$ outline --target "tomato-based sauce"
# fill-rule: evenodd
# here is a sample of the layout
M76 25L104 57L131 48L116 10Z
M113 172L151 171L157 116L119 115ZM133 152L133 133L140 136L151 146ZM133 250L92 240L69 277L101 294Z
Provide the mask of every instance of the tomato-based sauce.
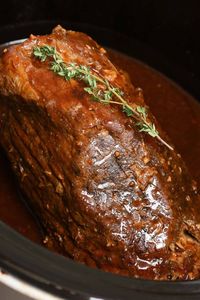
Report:
M163 128L169 135L173 143L182 156L194 178L200 183L200 104L188 94L161 74L142 63L136 60L114 51L109 51L113 62L117 64L121 68L128 72L135 87L139 87L143 89L145 99L151 110L157 118ZM0 162L1 166L0 171L0 219L34 242L42 243L42 235L39 226L22 200L18 189L4 154L0 152Z

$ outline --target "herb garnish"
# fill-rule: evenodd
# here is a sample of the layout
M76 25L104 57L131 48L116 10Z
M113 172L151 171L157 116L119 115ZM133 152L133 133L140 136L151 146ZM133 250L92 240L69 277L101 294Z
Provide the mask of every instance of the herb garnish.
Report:
M122 106L122 111L129 117L131 117L136 120L136 124L140 132L145 132L151 136L156 138L171 150L174 150L169 144L160 137L155 125L148 120L147 110L146 107L137 105L132 103L130 105L124 98L124 92L117 87L114 87L111 83L89 67L84 65L80 65L76 63L72 63L66 64L63 60L61 56L54 47L47 45L42 46L38 46L33 49L33 55L37 58L42 62L45 62L47 58L51 58L50 68L53 72L67 80L74 79L82 81L86 84L84 91L91 95L93 100L105 104L113 104Z

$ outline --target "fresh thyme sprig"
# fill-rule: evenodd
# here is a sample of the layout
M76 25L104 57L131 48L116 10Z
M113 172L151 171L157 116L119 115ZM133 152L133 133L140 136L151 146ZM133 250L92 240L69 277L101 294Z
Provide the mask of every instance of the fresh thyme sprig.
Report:
M136 122L137 128L138 126L140 132L144 132L155 138L156 138L171 150L174 150L169 144L160 137L159 133L156 128L154 123L151 123L148 119L147 111L146 107L137 105L132 103L128 103L124 98L124 93L118 87L114 87L111 83L100 75L94 70L91 70L90 67L84 65L80 65L76 63L70 63L67 65L63 60L61 56L54 47L47 45L42 46L38 46L33 49L33 55L37 58L42 62L46 62L47 58L51 58L50 68L53 72L67 80L75 79L77 80L84 81L86 85L84 89L87 93L91 95L93 100L105 104L112 104L121 106L123 111L128 117L132 117Z

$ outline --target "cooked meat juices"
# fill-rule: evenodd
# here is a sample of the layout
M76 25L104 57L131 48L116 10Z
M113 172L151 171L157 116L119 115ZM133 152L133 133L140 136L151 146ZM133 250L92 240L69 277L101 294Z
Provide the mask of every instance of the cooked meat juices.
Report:
M133 87L126 75L109 61L104 50L85 34L66 30L58 26L53 30L52 34L44 36L32 36L23 43L5 50L0 61L0 142L10 161L26 200L35 213L46 232L45 243L48 247L87 265L120 274L151 279L194 279L200 277L200 199L195 182L191 178L184 163L175 150L171 150L157 140L138 130L133 119L126 116L118 105L105 105L93 101L90 95L84 91L84 83L74 79L67 81L51 71L48 62L41 62L32 55L35 46L51 45L55 47L66 63L76 63L89 66L114 85L121 88L129 102L144 106L144 101L140 91ZM156 124L162 137L168 140L164 132ZM153 122L154 118L150 115Z

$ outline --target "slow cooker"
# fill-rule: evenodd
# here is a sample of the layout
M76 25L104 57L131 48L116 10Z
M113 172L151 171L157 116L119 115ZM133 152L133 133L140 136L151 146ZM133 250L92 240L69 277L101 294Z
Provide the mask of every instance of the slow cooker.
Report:
M128 278L104 272L100 270L90 268L86 266L51 252L44 248L30 241L2 222L0 222L0 281L7 286L35 299L55 299L88 299L92 300L103 299L122 299L155 300L160 299L167 300L192 299L200 299L200 280L171 282L163 281L153 281L140 279ZM129 37L109 30L88 25L64 22L60 22L64 27L86 32L105 46L112 48L134 57L146 63L170 77L184 87L185 82L190 82L190 91L197 97L199 93L199 89L198 82L191 79L191 74L176 66L149 47ZM47 33L59 22L55 21L42 21L40 22L21 24L17 26L8 26L0 29L0 44L26 38L32 32L35 34L42 34Z

